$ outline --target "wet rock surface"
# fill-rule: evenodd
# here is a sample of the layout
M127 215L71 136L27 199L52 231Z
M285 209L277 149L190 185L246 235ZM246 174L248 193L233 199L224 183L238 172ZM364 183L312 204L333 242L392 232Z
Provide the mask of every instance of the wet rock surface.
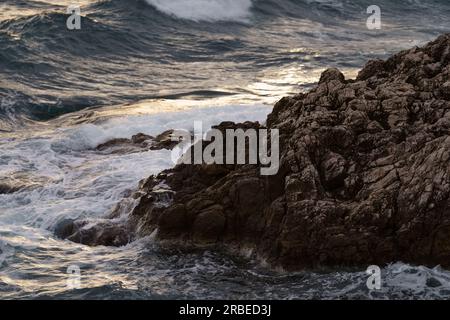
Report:
M16 191L20 190L20 188L15 186L9 185L10 184L0 182L0 194L8 194L16 192Z
M448 82L450 78L450 35L444 35L426 46L402 52L385 61L378 60L369 62L354 80L348 80L336 69L325 70L317 87L309 92L281 99L267 118L267 128L280 130L280 169L275 176L260 176L259 165L179 165L146 180L135 197L140 199L129 219L138 236L156 232L158 239L188 246L219 246L238 250L251 249L254 254L275 266L281 266L288 270L322 266L348 266L378 264L400 261L421 264L450 266L450 98ZM218 128L240 127L244 124L223 123ZM245 128L258 128L259 124L246 123Z
M27 190L28 191L38 187L42 184L45 183L45 179L31 179L25 175L21 175L11 174L13 175L0 177L0 195L5 194L10 194L18 192Z
M132 136L131 139L125 138L119 138L110 140L97 146L96 149L98 151L110 153L126 153L139 152L151 150L157 150L166 149L170 150L174 148L178 143L177 141L172 141L171 136L174 130L168 130L155 137L141 133Z
M128 224L119 223L112 220L93 221L85 220L77 220L67 219L60 222L56 227L54 231L56 236L78 243L93 246L103 245L106 246L123 246L129 243L134 238L133 231L128 228Z

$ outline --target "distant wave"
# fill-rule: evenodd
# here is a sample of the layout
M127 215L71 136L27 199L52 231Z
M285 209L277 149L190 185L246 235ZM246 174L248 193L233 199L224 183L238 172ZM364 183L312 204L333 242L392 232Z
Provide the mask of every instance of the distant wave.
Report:
M54 0L0 0L5 9L0 14L0 130L11 130L26 119L45 120L89 107L116 106L147 99L208 99L224 94L246 91L257 99L291 93L301 84L315 82L315 77L303 76L331 66L343 69L358 68L371 58L383 58L388 54L428 41L449 29L450 4L448 0L381 0L377 2L383 10L383 29L376 33L366 29L367 8L373 0L348 1L344 0L82 0L82 30L67 30L66 23L68 16L62 0L58 6ZM283 78L285 70L291 76Z
M246 21L250 16L250 10L252 6L252 0L146 0L148 3L164 13L174 16L178 18L196 21Z

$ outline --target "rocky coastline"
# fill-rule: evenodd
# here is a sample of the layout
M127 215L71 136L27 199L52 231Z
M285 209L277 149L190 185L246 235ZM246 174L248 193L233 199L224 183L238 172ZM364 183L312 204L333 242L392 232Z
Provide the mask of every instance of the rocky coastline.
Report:
M260 176L259 165L178 165L142 182L139 190L119 204L114 214L103 222L94 226L82 221L64 221L56 231L57 236L90 245L123 245L137 237L152 235L162 243L188 247L224 249L250 253L271 265L290 270L328 266L363 266L401 261L414 264L450 266L450 33L422 47L403 51L386 60L369 61L355 79L347 80L338 69L328 69L323 73L317 86L309 92L283 98L275 105L264 126L270 130L278 129L280 133L280 169L275 176ZM137 136L130 140L122 140L118 143L136 148L159 147L145 142L153 137ZM221 130L232 128L262 128L259 123L246 122L242 124L222 123L215 128ZM131 211L128 221L117 222L117 216L126 209ZM156 139L163 148L174 147L162 136ZM97 148L103 151L118 144L112 141Z

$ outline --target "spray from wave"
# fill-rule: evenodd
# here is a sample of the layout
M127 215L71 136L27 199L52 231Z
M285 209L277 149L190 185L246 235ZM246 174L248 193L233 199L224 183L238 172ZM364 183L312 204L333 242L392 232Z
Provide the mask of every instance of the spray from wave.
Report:
M178 18L190 20L198 22L203 21L211 22L218 21L236 21L245 22L250 16L250 10L252 6L252 0L170 0L145 0L151 5L160 11Z

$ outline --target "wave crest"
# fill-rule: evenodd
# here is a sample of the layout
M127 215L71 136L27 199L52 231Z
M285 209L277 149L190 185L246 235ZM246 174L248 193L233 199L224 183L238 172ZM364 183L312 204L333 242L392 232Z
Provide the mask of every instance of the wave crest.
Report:
M236 21L245 22L250 16L250 12L252 5L252 0L145 0L152 6L166 14L174 16L178 18L195 21L206 21L210 22L219 21Z

